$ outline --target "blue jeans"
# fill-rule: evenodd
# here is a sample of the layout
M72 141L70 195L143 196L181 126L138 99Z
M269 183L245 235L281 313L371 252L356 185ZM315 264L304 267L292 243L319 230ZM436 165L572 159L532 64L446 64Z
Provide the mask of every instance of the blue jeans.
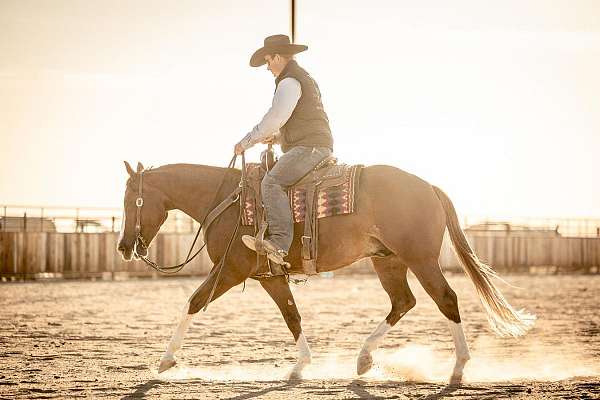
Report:
M284 251L288 252L293 239L293 220L287 193L287 189L297 182L315 167L321 161L332 154L328 147L316 147L296 146L281 156L275 166L264 177L261 183L262 198L266 213L266 219L268 223L268 240Z

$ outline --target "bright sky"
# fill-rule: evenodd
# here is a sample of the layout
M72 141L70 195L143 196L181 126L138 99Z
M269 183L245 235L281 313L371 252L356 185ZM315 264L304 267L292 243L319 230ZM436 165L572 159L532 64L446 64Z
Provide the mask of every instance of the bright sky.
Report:
M318 80L333 130L336 156L349 163L390 164L415 174L445 189L461 214L499 216L600 217L600 190L597 158L600 147L600 4L595 0L529 1L400 1L298 0L298 41L310 47L297 60ZM275 83L268 70L248 67L249 57L269 34L289 32L289 3L281 0L222 1L94 0L1 0L0 9L0 203L120 207L126 175L122 160L141 161L147 166L184 162L225 166L231 157L233 145L259 121L270 105Z

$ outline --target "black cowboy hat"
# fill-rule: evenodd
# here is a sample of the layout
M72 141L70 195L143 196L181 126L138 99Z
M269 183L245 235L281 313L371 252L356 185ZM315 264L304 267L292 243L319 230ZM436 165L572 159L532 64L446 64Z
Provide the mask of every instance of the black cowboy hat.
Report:
M264 46L256 51L255 51L250 60L250 65L253 67L258 67L265 64L266 62L264 58L266 54L296 54L308 49L308 46L297 44L291 44L288 36L286 35L279 34L270 36L264 39Z

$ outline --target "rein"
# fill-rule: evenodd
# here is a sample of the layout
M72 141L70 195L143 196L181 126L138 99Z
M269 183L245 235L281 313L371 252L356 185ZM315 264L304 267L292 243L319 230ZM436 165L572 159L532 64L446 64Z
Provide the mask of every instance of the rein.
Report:
M136 224L135 226L136 238L134 250L134 255L145 262L148 266L161 273L166 274L174 274L180 271L202 251L206 245L206 233L212 222L221 214L240 198L240 194L245 183L245 161L243 153L242 156L242 178L239 187L237 188L220 203L205 215L200 225L186 257L185 261L179 264L171 266L161 266L142 255L137 252L138 242L146 251L148 247L141 233L141 210L144 204L143 195L143 175L144 171L140 171L140 176L138 190L138 196L136 199ZM228 173L235 163L237 157L235 154L229 164L213 200L211 204L215 204L225 181ZM240 225L241 217L241 212L236 227L227 247L224 255L219 263L220 266L217 277L217 282L223 262L227 254ZM190 257L203 226L205 233L205 237L204 244ZM216 286L216 282L209 299L212 298Z

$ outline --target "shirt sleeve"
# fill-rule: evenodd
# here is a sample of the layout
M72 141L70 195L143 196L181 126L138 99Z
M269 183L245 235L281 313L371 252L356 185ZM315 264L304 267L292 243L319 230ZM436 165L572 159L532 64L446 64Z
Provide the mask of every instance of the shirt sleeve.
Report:
M295 78L286 78L279 82L275 92L271 107L258 124L242 139L241 144L245 150L260 142L278 133L279 129L287 122L294 110L302 94L300 84Z

